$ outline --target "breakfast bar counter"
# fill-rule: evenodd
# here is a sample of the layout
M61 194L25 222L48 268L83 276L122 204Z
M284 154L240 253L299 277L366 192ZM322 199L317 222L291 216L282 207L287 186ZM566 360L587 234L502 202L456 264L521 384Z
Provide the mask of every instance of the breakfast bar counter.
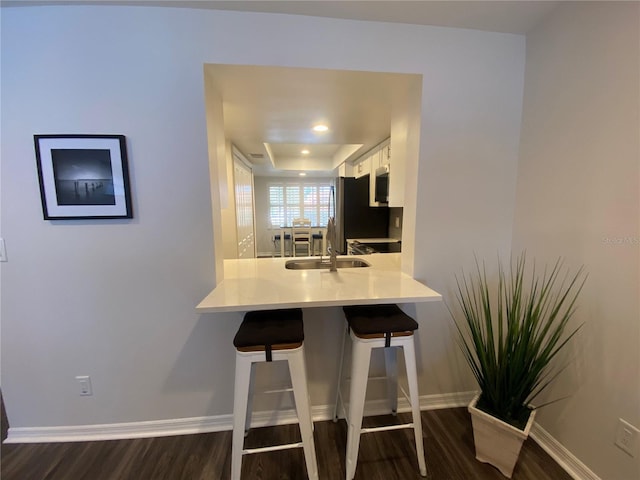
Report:
M337 259L364 260L370 267L348 268L338 268L338 272L331 272L327 269L287 269L284 264L292 258L268 258L224 260L224 279L196 307L197 311L203 313L277 309L284 308L357 305L387 303L411 303L441 300L441 295L400 270L401 253L340 257ZM316 260L320 257L310 257Z

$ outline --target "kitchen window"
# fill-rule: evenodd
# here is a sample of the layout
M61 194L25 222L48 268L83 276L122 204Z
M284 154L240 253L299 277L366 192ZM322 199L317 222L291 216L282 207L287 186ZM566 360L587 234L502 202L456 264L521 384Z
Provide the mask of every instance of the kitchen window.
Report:
M291 226L294 218L308 218L313 226L326 226L329 216L334 213L330 210L331 185L327 183L278 182L268 184L269 204L269 217L272 227Z

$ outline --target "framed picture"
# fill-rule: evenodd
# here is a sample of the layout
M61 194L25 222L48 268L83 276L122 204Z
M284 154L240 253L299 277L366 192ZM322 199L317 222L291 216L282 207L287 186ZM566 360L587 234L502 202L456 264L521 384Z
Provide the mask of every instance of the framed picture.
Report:
M49 220L72 219L89 219L132 218L125 136L120 135L34 135L35 148L44 218Z

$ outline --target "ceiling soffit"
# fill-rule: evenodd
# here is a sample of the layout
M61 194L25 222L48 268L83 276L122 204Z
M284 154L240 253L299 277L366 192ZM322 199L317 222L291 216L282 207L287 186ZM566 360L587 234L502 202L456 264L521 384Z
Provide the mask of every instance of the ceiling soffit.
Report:
M222 98L226 137L254 163L256 174L274 174L278 172L320 171L327 174L343 161L356 158L389 137L392 107L408 89L409 82L417 75L405 74L321 69L210 64L205 66L205 74ZM315 133L311 128L318 123L324 123L330 128L326 133ZM311 151L307 156L300 153L304 149Z

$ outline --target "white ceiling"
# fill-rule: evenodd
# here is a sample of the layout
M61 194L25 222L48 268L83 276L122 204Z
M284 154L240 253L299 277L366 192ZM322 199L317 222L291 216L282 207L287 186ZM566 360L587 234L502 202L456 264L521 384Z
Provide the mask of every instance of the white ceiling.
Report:
M410 76L398 74L248 66L208 65L205 71L212 79L223 98L226 136L254 163L254 171L259 175L295 175L304 170L310 175L325 175L344 159L357 157L388 137L390 133L390 118L394 92L403 92ZM136 5L245 11L451 27L519 34L525 34L559 5L558 1L399 1L301 0L297 1L131 0L0 0L1 6L56 5L71 4ZM326 122L331 130L321 135L312 133L311 128L317 122ZM311 151L307 156L299 153L304 147Z
M198 1L185 0L164 2L180 6L189 6L197 8L275 13L373 21L465 28L489 31L524 34L558 5L558 1L481 1L460 1L456 0L442 1L403 1L399 0L393 1L374 0L364 1L336 0L269 1L250 1L242 0L220 1Z
M82 4L136 5L227 10L300 15L357 20L389 22L463 28L509 33L525 34L552 10L558 6L559 1L522 0L486 1L481 0L469 1L450 0L446 1L392 1L376 0L362 1L340 0L320 0L277 1L267 0L258 1L242 0L220 1L210 0L19 0L1 0L2 6L31 5Z

